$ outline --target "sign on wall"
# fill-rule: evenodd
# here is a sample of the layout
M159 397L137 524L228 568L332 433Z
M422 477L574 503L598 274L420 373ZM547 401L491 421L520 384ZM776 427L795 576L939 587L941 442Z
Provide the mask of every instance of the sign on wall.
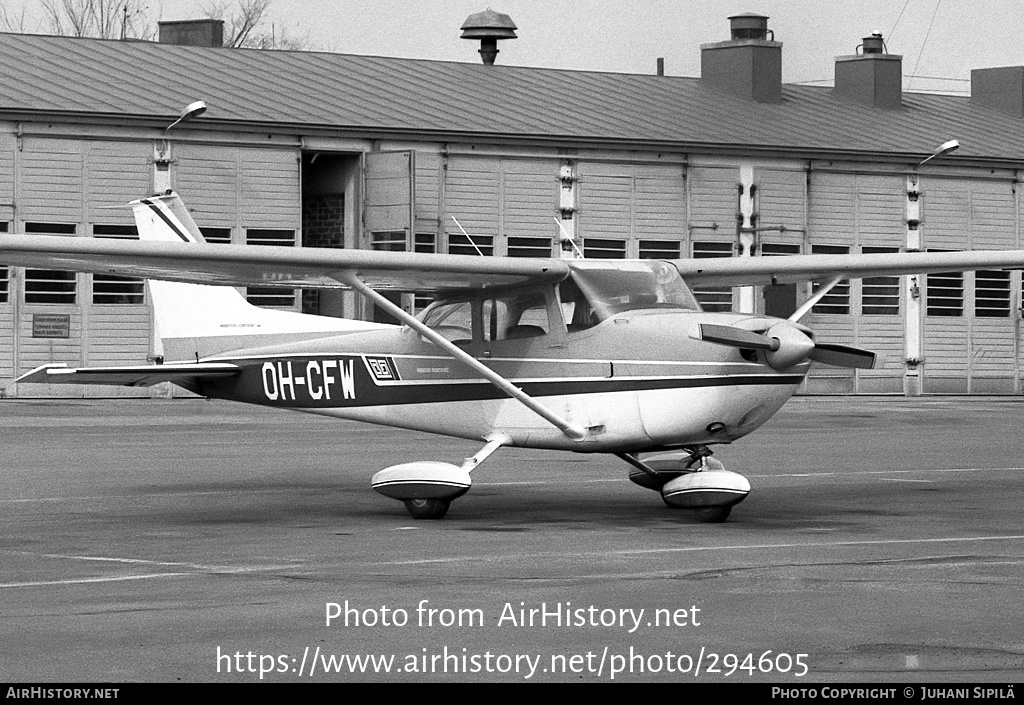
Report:
M71 328L70 314L34 314L32 318L32 338L70 339Z

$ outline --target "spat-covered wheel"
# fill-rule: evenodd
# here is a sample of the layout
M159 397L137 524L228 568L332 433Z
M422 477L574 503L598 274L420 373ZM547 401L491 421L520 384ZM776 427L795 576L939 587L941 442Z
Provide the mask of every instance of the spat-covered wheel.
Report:
M409 499L404 501L405 507L414 519L441 519L447 512L450 506L450 501L443 499Z
M693 510L699 521L705 523L720 523L726 521L730 514L732 506L724 507L712 507Z

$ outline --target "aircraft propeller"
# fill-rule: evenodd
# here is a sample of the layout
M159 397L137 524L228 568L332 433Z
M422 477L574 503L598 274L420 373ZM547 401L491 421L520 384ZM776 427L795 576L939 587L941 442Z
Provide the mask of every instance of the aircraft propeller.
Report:
M743 349L762 350L768 365L777 370L788 369L808 359L834 366L867 369L871 369L876 361L876 354L870 351L841 345L816 343L799 327L788 321L778 321L762 334L733 326L710 324L700 324L700 340Z

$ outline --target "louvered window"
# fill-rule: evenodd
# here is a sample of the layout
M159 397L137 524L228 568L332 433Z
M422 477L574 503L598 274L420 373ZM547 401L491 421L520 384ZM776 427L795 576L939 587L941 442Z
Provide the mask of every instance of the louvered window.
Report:
M975 316L991 318L997 317L1003 318L1011 316L1011 279L1009 271L999 270L983 270L975 272Z
M92 303L102 305L138 305L144 303L144 283L142 279L124 277L97 273L93 275L92 296ZM105 239L135 240L139 238L136 225L107 224L93 224L93 237Z
M75 304L77 300L77 275L73 272L37 269L25 269L25 302L32 304ZM44 235L76 235L76 224L64 223L26 222L25 233Z
M900 278L896 276L878 276L863 278L861 286L861 315L879 315L894 316L899 315L900 307ZM900 252L898 247L876 247L866 246L862 248L862 254L890 254Z
M926 315L938 317L962 317L964 313L964 272L946 272L926 275ZM946 250L928 250L932 252L941 252Z
M640 240L639 245L639 257L642 259L657 259L672 260L681 258L681 242L673 240Z
M713 312L731 312L733 303L733 293L731 287L708 287L696 282L692 288L692 292L704 311ZM696 259L719 258L733 257L733 244L729 242L692 242L692 256Z
M850 284L848 280L844 280L835 285L812 309L812 313L822 315L848 315L850 311ZM846 246L824 245L812 245L812 254L831 255L848 255L850 248ZM811 290L816 293L822 284L815 282Z
M296 302L296 290L272 287L248 286L246 299L254 305L261 306L284 308L294 307ZM294 247L296 243L295 231L286 229L247 229L246 234L246 243L250 245L284 247Z

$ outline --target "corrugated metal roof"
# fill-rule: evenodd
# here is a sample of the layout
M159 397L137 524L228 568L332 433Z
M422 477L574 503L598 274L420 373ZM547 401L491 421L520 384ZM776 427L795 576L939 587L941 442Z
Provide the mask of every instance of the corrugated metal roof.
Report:
M785 85L782 104L763 104L729 95L692 78L571 71L323 53L221 49L33 35L0 34L0 111L106 115L174 119L183 105L200 98L210 106L201 120L292 125L307 130L319 128L434 135L651 145L684 149L703 146L901 155L930 153L939 142L955 137L963 144L958 157L1024 161L1024 120L970 103L970 98L905 92L901 111L875 109L838 97L831 88Z

